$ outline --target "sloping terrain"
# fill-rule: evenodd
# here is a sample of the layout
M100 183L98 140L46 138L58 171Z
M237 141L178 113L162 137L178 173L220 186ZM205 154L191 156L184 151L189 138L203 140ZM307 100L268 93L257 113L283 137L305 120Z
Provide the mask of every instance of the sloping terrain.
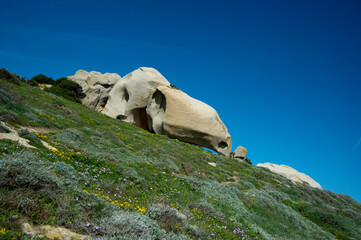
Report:
M0 121L18 130L20 136L29 139L29 143L37 148L26 148L11 140L0 140L0 239L31 239L31 235L21 233L19 226L23 222L29 222L35 226L42 225L60 226L81 234L103 239L361 239L361 205L348 196L313 188L303 184L294 184L289 180L266 169L239 162L207 151L202 148L160 135L152 134L134 126L101 114L86 107L21 82L16 84L0 80ZM43 146L39 140L43 140L58 150L50 150ZM0 132L8 132L3 125Z

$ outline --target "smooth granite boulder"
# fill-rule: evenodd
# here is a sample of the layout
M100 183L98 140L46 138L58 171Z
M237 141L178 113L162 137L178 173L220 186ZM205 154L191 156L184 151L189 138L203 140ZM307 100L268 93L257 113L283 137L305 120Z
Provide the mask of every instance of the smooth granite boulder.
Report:
M230 135L215 109L200 101L191 97L182 91L165 86L159 86L152 99L148 112L152 119L157 119L156 124L153 125L156 130L161 129L159 133L164 134L170 137L179 139L185 142L193 143L213 150L226 156L230 156L232 144ZM158 108L155 106L158 101Z
M301 173L294 169L288 166L284 165L280 165L269 163L260 163L256 166L266 168L273 172L283 176L289 179L293 182L296 182L308 184L310 186L315 188L322 189L321 185L307 175L303 173Z

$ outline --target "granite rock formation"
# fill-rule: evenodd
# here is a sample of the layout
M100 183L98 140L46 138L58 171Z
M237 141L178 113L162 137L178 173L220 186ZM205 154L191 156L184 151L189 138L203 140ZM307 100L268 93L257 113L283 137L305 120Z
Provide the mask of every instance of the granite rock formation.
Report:
M78 83L82 88L86 96L82 101L83 104L111 117L116 118L135 125L154 133L161 134L187 142L206 147L226 156L230 156L232 144L230 135L227 129L214 109L208 105L191 97L178 89L174 89L167 79L154 68L141 67L122 78L117 74L103 74L96 72L87 72L83 70L77 71L75 75L67 78Z
M321 185L307 175L303 173L301 173L294 169L288 166L284 165L280 165L269 163L260 163L256 166L266 168L273 172L283 176L289 179L293 182L297 182L307 184L312 187L322 189Z

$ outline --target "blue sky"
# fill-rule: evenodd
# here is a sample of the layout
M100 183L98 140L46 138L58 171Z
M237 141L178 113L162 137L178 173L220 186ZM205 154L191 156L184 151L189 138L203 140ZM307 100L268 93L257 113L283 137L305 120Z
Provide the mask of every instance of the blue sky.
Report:
M266 162L288 165L311 176L327 190L349 195L361 203L361 162L361 146L357 146L361 136L361 34L360 1L305 0L299 1L186 1L87 1L83 0L61 1L13 1L2 1L0 12L0 66L28 79L40 73L55 78L72 75L79 69L118 73L123 76L141 66L153 67L160 71L170 82L191 96L205 102L215 108L230 131L234 148L241 145L247 148L249 157L254 164Z

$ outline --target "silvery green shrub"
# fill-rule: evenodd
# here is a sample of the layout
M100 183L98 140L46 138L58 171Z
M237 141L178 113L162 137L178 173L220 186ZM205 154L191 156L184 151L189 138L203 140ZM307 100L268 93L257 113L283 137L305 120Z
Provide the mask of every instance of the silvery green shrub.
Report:
M21 186L25 186L36 189L44 186L49 184L56 188L59 188L59 185L55 177L46 164L38 159L34 154L28 151L23 151L4 157L0 163L0 186L12 186L16 187Z
M165 235L163 230L160 229L155 220L153 220L146 216L140 213L136 212L114 212L114 214L110 216L102 218L99 223L99 233L108 239L133 239L146 240L161 239Z

